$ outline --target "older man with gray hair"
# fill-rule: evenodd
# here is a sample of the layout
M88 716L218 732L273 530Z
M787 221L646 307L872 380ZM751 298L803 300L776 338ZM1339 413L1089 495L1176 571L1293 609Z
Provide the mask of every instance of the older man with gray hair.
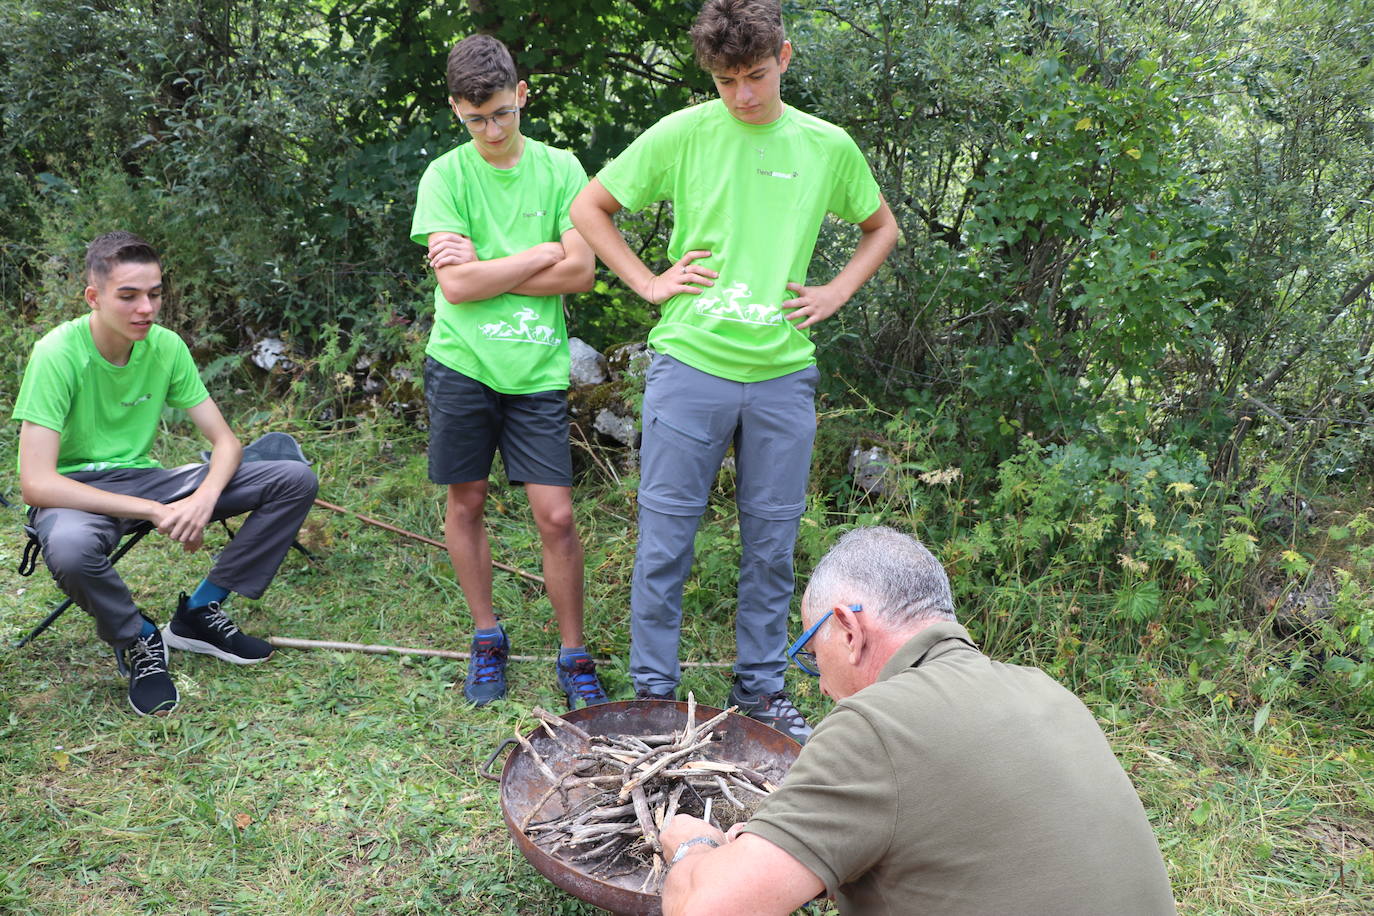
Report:
M663 893L664 914L785 914L824 892L836 897L842 914L1173 914L1176 910L1162 857L1141 803L1091 713L1075 696L1038 669L1001 664L982 654L956 620L948 578L936 558L919 542L888 527L847 532L818 564L802 601L803 633L787 652L838 703L813 734L785 781L748 823L726 835L696 818L678 815L666 824L661 839L672 864Z

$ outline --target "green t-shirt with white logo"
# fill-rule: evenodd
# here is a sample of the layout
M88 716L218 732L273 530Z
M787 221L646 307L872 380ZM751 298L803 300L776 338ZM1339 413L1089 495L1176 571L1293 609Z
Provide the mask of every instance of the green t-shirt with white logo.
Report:
M432 232L454 232L472 238L479 260L488 260L517 253L541 243L559 241L563 233L572 228L569 205L587 183L586 174L573 154L527 138L520 160L512 169L498 169L484 160L470 141L433 160L420 180L411 231L412 240L423 245ZM530 296L508 293L485 300L450 305L437 284L434 292L435 320L426 352L435 360L504 394L519 394L566 389L569 384L569 353L561 296Z
M850 223L863 222L880 207L879 189L859 148L841 128L786 106L776 121L755 126L735 119L719 99L669 115L641 135L597 176L616 201L633 212L661 200L672 201L674 225L667 253L674 262L689 250L710 250L713 256L695 262L720 272L719 278L697 295L680 294L662 304L662 318L649 337L650 346L698 369L732 381L749 382L777 378L813 364L814 347L807 333L785 319L779 304L797 296L786 288L788 282L804 283L822 221L829 212Z
M110 364L96 348L90 329L89 313L55 327L34 345L11 416L61 433L57 470L60 474L128 468L153 468L161 465L148 454L160 422L163 407L192 408L209 397L185 342L173 331L154 324L145 339L134 343L126 366Z

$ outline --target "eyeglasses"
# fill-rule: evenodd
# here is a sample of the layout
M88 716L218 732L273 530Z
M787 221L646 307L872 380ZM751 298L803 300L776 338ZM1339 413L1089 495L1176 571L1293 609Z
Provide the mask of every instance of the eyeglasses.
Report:
M478 115L466 118L459 116L458 120L473 133L481 133L485 130L489 122L500 128L511 126L519 110L517 106L498 110L489 115Z
M820 676L816 654L803 648L815 635L823 624L833 615L833 608L819 618L812 626L805 630L797 640L788 648L786 655L799 669L812 676ZM864 609L858 604L852 604L847 607L852 613L860 613Z

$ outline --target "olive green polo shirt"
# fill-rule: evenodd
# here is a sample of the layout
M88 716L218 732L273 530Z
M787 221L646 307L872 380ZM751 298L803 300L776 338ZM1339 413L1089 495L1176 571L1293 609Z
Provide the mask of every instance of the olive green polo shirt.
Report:
M1039 669L996 663L977 650L963 626L942 622L927 627L905 644L883 668L876 683L837 704L818 727L778 791L765 801L746 829L779 846L820 877L845 914L937 913L942 914L1171 914L1176 912L1163 860L1140 800L1091 713L1079 699Z

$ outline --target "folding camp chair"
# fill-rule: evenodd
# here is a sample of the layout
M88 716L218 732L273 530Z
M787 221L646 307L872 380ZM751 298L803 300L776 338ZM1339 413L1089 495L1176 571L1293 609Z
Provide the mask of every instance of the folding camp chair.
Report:
M29 539L21 559L18 571L21 576L30 576L35 569L41 552L41 546L36 528L32 524L32 518L35 510L31 508L24 529ZM153 529L151 522L141 521L126 534L110 557L111 566L115 564ZM21 648L43 632L74 604L74 600L68 597L58 605L35 627L26 635L14 644L14 648Z
M287 433L274 432L266 434L244 448L241 463L268 460L295 460L310 464L294 438ZM24 529L28 538L18 569L20 576L29 576L34 572L41 552L41 545L36 528L32 524L35 509L30 508ZM150 521L140 521L125 533L122 540L109 558L112 566L149 533L155 528ZM13 645L15 649L21 648L43 632L74 604L73 598L66 598L26 635ZM293 540L292 547L312 562L315 557L297 540ZM235 536L225 519L220 519L230 540ZM210 452L201 452L202 459L208 461Z

